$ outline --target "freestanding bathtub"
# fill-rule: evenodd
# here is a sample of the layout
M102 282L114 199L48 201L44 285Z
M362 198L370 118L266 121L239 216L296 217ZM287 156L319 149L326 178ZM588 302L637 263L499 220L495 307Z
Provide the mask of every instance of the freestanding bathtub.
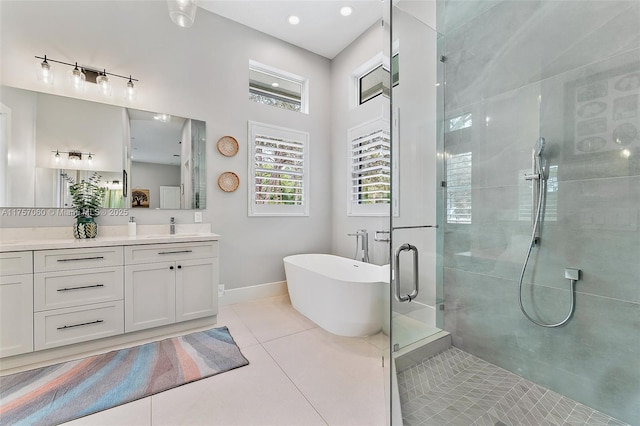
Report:
M343 336L368 336L381 331L383 322L383 293L388 281L388 267L380 266L326 254L300 254L283 258L288 289L292 305L298 311L324 329L332 333Z

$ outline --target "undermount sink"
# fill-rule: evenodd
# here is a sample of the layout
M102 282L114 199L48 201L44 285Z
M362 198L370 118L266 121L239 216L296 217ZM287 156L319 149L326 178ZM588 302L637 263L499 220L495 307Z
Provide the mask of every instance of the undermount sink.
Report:
M194 237L201 236L204 234L196 233L180 233L178 234L160 234L142 235L138 235L137 238L145 239L162 238L171 238L190 237Z

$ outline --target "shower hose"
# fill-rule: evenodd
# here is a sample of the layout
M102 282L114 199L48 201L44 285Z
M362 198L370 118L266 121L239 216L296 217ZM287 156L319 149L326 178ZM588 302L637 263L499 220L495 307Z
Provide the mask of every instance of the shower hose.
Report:
M519 279L519 303L521 311L528 320L537 325L542 327L553 328L562 326L568 322L574 312L575 306L575 296L574 292L575 280L570 280L570 284L571 304L569 312L563 320L557 323L551 324L540 322L531 317L526 311L523 304L522 297L523 280L525 273L531 254L533 248L536 243L536 236L540 222L544 196L546 193L546 180L541 176L538 180L537 184L539 185L539 193L532 233L526 256Z

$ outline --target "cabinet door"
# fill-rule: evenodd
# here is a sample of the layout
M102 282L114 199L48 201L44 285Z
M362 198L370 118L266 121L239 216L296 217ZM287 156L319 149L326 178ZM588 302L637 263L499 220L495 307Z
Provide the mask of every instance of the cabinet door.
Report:
M33 351L33 274L16 275L0 277L0 357L16 355Z
M218 265L217 258L213 259L207 259L178 261L176 263L176 322L189 320L203 317L216 315L218 310Z
M125 332L130 332L175 323L175 262L160 262L155 263L125 266Z

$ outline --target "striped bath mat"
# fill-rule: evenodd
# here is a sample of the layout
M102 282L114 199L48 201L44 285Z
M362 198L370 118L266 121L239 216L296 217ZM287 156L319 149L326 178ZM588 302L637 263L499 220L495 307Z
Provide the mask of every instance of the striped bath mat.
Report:
M50 425L65 422L142 398L194 381L249 364L240 351L225 326L209 330L124 349L86 358L0 377L0 425Z

